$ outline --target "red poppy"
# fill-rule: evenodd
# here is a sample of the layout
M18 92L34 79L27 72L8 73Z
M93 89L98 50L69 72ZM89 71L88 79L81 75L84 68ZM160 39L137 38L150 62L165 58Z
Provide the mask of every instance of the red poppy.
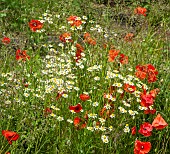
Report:
M137 71L141 71L147 73L147 66L145 65L137 65L136 68Z
M52 110L49 108L45 108L44 111L44 116L48 116L47 115L52 113Z
M81 60L82 55L81 57L81 53L85 50L84 49L81 45L77 43L76 46L77 49L76 54L76 61L77 63L80 58Z
M66 19L69 21L75 21L77 17L78 16L71 16Z
M91 45L96 45L96 40L92 39L90 36L90 34L86 32L84 35L84 42L86 42Z
M81 118L77 117L75 117L73 122L75 127L76 127L77 130L85 128L87 125L87 120L82 120Z
M59 39L63 42L72 42L71 38L71 34L66 32L66 33L61 34L59 37Z
M124 90L127 92L132 93L136 90L136 86L127 84L124 84Z
M165 120L164 120L160 114L159 113L152 123L152 126L158 130L162 130L163 129L167 126L168 126L168 125Z
M145 65L147 66L148 78L148 82L154 82L158 79L157 78L156 76L158 75L158 72L153 65L149 64Z
M41 29L43 27L43 23L42 23L38 20L34 20L34 19L29 22L30 29L34 32Z
M80 128L82 129L86 127L87 125L87 123L83 123Z
M136 68L137 72L135 72L136 77L143 80L144 79L146 78L147 74L147 68L146 67L141 65L137 65Z
M146 16L147 9L146 8L138 7L134 10L135 15L136 14L140 14Z
M86 101L90 99L90 96L86 94L80 94L80 98L82 101Z
M10 154L10 152L6 152L5 154Z
M9 39L11 38L5 37L2 39L2 43L6 45L7 44L9 44L11 40Z
M121 50L117 50L113 49L111 50L109 50L109 56L108 59L109 57L108 61L110 62L113 62L114 60L118 55L120 51Z
M148 93L151 94L154 99L160 91L158 88L152 90Z
M81 52L85 50L84 49L80 44L76 43L76 47L78 51L79 49Z
M155 75L157 75L157 71L155 72L156 71L152 71L148 70L148 81L149 83L154 82L157 80L157 76Z
M82 108L81 104L78 104L74 106L69 106L69 109L77 113L79 113L82 109Z
M85 33L84 34L84 39L88 38L89 36L90 38L90 34L87 32Z
M16 52L16 60L21 60L25 61L30 59L30 58L29 54L28 56L26 52L28 51L25 50L21 51L19 48Z
M129 33L125 35L127 36L124 37L124 40L128 42L132 42L132 37L133 39L134 35L133 33Z
M149 64L144 65L143 66L141 65L137 65L136 68L137 72L135 72L136 77L137 77L141 79L145 79L147 77L149 84L151 82L155 82L157 79L157 77L156 77L158 73L158 72L153 65Z
M78 117L75 117L73 122L76 127L78 127L78 126L81 121L82 120Z
M152 109L148 108L148 109L144 111L144 114L155 114L156 113L156 109Z
M120 54L120 56L119 60L121 64L128 64L128 56L123 55L125 54Z
M131 134L134 135L136 134L136 126L135 126L131 128Z
M142 124L141 123L140 128L138 132L146 137L152 136L151 135L153 128L151 124L147 122L146 122Z
M95 40L90 37L88 37L83 41L86 42L91 45L96 45L96 40Z
M142 80L145 79L147 74L146 73L141 71L136 71L138 72L135 72L136 77Z
M12 141L15 141L19 139L19 134L15 132L7 130L2 130L2 135L7 139L9 144L12 144Z
M154 100L151 94L141 94L140 99L141 97L141 103L140 101L141 106L148 107L152 105L153 105L154 101Z
M71 26L76 26L77 27L81 25L82 23L81 19L79 17L75 16L70 16L70 17L66 19L69 21Z
M135 142L134 154L146 154L150 151L151 147L151 143L149 142L144 142L137 140Z

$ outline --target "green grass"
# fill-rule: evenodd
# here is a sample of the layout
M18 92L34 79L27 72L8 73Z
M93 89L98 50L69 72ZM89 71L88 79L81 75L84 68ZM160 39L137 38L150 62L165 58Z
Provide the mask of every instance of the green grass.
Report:
M98 1L84 0L81 2L77 0L56 1L52 0L48 3L46 0L38 1L23 0L11 1L3 0L0 3L0 27L1 31L0 36L1 40L4 36L11 38L11 42L6 45L0 42L0 101L0 130L8 130L19 133L20 137L9 146L7 139L0 133L0 153L4 154L9 151L12 154L68 154L82 153L85 154L95 153L100 154L122 154L133 153L135 140L139 140L151 143L152 147L149 153L158 154L166 154L170 153L170 139L169 126L160 131L153 129L152 136L146 137L137 132L133 137L131 131L125 134L124 129L127 123L130 129L135 125L138 131L141 124L145 122L151 123L159 112L168 124L170 123L169 112L170 114L169 98L170 80L169 76L170 68L169 38L170 28L170 20L169 16L170 4L166 1L119 1ZM135 95L127 92L125 92L123 99L116 86L112 94L117 99L110 101L103 97L104 93L109 94L109 87L116 83L122 84L129 74L135 76L135 66L139 65L152 64L158 72L157 81L150 83L146 80L132 80L139 92L143 92L142 88L137 85L147 85L149 91L159 87L160 91L156 97L154 103L154 107L157 112L153 115L145 115L138 107L140 103ZM39 33L31 31L28 23L33 19L40 20L45 12L51 19L51 24L46 20L43 26L44 32ZM81 17L86 15L87 19L82 30L70 30L71 26L68 24L67 19L70 15L75 15ZM109 50L113 47L128 57L128 64L121 65L119 61L119 56L112 62L108 62L108 58ZM114 113L114 118L106 118L104 123L100 122L100 127L104 125L107 129L103 131L97 128L99 121L107 116L106 110L102 116L101 111L107 103L112 104L112 109L107 110ZM26 50L31 60L21 61L17 61L15 55L17 49ZM76 53L75 44L78 43L84 48L83 55L80 62L76 63L74 58ZM67 43L63 43L64 47L59 46L61 42L59 36L66 32L70 32L72 37L73 42ZM68 107L79 103L80 103L84 112L76 113L71 113ZM134 9L139 6L147 8L147 16L139 15L134 15ZM89 45L83 38L84 32L89 32L92 39L96 40L96 45ZM121 113L118 107L121 106L127 110L131 110L139 112L134 118L128 113ZM77 127L67 121L69 119L73 121L75 117L81 118L81 122ZM90 96L90 100L82 101L79 97L79 95L86 92ZM133 33L132 43L125 41L124 38L127 33ZM108 143L104 143L101 138L102 134L108 136ZM49 113L45 114L45 108L50 108L53 114ZM117 77L109 78L108 72L112 72ZM127 107L121 102L124 100L132 106ZM66 94L57 99L59 92L63 92ZM92 28L103 29L103 33L92 29ZM81 128L83 123L87 123L85 128ZM107 44L107 48L103 48L103 44ZM94 106L94 102L98 102L98 106ZM96 118L91 117L92 114L96 114ZM124 76L123 81L119 75ZM108 130L111 125L113 130ZM99 81L93 78L99 77ZM65 26L64 30L60 26ZM60 109L60 110L55 109L54 106ZM64 120L60 121L61 116ZM28 87L24 86L28 83ZM89 130L93 127L93 131Z

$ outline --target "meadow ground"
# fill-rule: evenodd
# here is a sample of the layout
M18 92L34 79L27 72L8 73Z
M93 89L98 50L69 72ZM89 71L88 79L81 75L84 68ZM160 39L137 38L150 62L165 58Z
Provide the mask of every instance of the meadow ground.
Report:
M88 154L92 153L97 154L148 154L166 154L170 153L170 134L169 130L170 116L170 107L169 103L170 97L170 28L170 3L165 0L147 0L143 1L129 0L64 0L37 1L29 0L1 0L0 5L0 112L0 154L76 154Z

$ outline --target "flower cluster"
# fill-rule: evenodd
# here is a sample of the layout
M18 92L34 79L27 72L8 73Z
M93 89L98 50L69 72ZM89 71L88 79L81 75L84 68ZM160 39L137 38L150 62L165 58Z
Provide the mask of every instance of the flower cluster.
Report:
M134 11L135 14L137 14L141 15L146 16L147 9L142 7L137 7Z
M147 65L138 65L136 66L136 70L135 74L137 78L138 76L138 78L143 80L143 79L147 78L149 83L151 82L155 82L157 79L158 72L153 65L149 64L145 64Z
M29 54L28 56L26 52L28 51L25 50L21 51L19 48L16 52L16 60L20 60L25 61L30 59L30 58Z
M140 134L146 137L148 137L152 135L152 131L155 127L156 130L161 130L165 128L165 127L169 125L165 122L165 121L160 114L158 114L153 121L151 125L149 122L144 122L144 123L140 125L140 129L138 131ZM134 153L137 154L141 152L139 151L143 151L145 153L143 154L147 154L150 151L151 147L151 143L149 142L142 142L138 140L136 140L135 145ZM136 133L136 126L134 126L134 128L133 126L131 130L132 135L135 135Z
M90 49L95 50L97 43L97 39L83 29L83 24L86 23L87 17L69 16L67 19L70 28L69 31L65 26L60 27L61 33L57 37L59 41L58 45L55 44L43 45L43 48L48 48L49 52L40 58L41 68L40 70L29 70L27 65L23 62L23 71L20 79L18 74L16 72L2 73L1 76L2 77L0 94L6 99L5 104L7 106L13 102L10 97L17 89L19 92L14 101L23 106L27 103L29 99L37 101L37 103L41 104L39 108L42 112L42 118L57 121L58 123L65 121L76 131L84 129L85 131L94 132L101 135L101 139L103 143L109 143L109 134L114 134L114 128L115 130L118 126L125 135L129 134L131 128L131 133L134 137L138 131L140 136L148 137L152 136L154 129L161 130L168 126L166 122L160 114L157 114L156 118L150 124L149 120L140 124L140 127L136 124L134 119L138 117L142 114L156 114L155 104L155 100L159 92L158 88L151 90L142 80L147 78L148 82L156 82L158 72L153 65L149 64L143 65L137 65L135 75L132 68L124 68L124 65L116 70L112 64L118 63L119 65L124 64L128 64L128 57L112 46L104 48L107 52L105 57L106 61L98 60L100 59L95 60L96 57L101 56L101 54L96 52L95 55ZM139 153L146 154L151 150L151 143L137 140L135 142L134 154L138 154ZM9 144L19 139L19 135L18 133L6 130L2 130L2 134L7 140ZM32 32L37 32L44 27L44 21L36 20L30 20L29 25ZM25 50L18 49L16 52L16 60L21 61L32 60ZM90 31L96 31L100 33L104 32L105 38L107 38L103 28L99 25L96 25L95 28L90 27ZM45 13L43 16L45 20L52 24L52 16ZM146 10L137 7L136 13L145 15ZM133 34L129 34L123 38L127 41L132 41ZM5 44L11 43L10 42L9 38L5 38L1 41ZM73 31L69 32L70 29L72 30L77 30L78 34ZM11 84L15 85L11 91ZM132 128L131 127L131 123L135 123ZM121 124L119 122L122 117Z
M115 58L119 55L119 60L120 63L123 64L127 64L128 62L128 56L124 55L125 54L120 54L120 56L119 54L120 52L120 50L112 49L110 50L109 51L108 61L110 62L114 62Z

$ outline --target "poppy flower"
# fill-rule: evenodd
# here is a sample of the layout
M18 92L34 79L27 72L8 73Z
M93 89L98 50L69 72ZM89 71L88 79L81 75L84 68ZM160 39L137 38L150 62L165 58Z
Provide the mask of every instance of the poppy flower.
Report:
M49 108L45 108L44 111L44 116L48 116L47 115L52 113L52 110Z
M144 142L137 140L135 142L134 154L145 154L149 153L149 152L151 149L151 143L149 142Z
M30 58L29 54L28 56L26 52L28 51L25 50L21 51L19 48L16 52L16 60L21 60L25 61L30 59Z
M87 125L87 123L83 123L80 128L82 129L86 127Z
M9 144L12 144L12 141L15 141L19 139L19 134L15 132L7 130L2 130L2 135L7 139Z
M148 73L149 72L153 72L156 76L158 73L158 72L155 67L151 64L146 64L147 68Z
M84 49L81 45L77 43L76 46L77 50L76 51L76 61L77 63L80 58L81 60L82 55L81 57L81 53L85 50Z
M152 109L148 108L148 109L144 111L144 114L155 114L156 113L156 109Z
M154 82L158 79L157 78L156 76L158 75L158 72L153 65L149 64L145 65L147 66L148 78L148 82L151 83L149 82Z
M134 135L136 134L136 126L135 126L131 128L131 134Z
M78 113L82 110L82 108L81 104L78 104L74 106L69 106L69 108L70 110L75 112Z
M6 45L10 43L11 42L10 38L6 37L5 36L2 40L2 43Z
M42 23L38 20L34 20L34 19L30 21L29 24L30 29L34 32L36 32L36 31L41 29L43 27L43 23Z
M141 71L147 73L147 66L145 65L137 65L136 68L137 71Z
M111 50L109 50L109 55L108 60L109 62L113 62L114 60L118 55L120 51L121 50L117 50L113 49Z
M143 94L142 92L140 96L141 100L141 103L140 101L141 106L149 108L148 107L152 105L153 105L154 101L154 97L149 93L149 95L146 91L146 88L145 90L143 86L142 89L143 87Z
M69 16L71 17L67 18L67 20L70 24L72 26L76 26L77 27L81 25L82 23L81 18L76 16Z
M66 32L66 33L61 34L59 37L59 39L63 42L72 42L71 38L71 34Z
M76 127L78 127L78 126L81 121L82 120L78 117L75 117L73 122Z
M149 106L153 105L154 101L154 100L151 94L141 94L140 99L141 97L141 103L140 101L141 106L145 107L149 107Z
M124 84L124 90L127 92L132 93L136 90L136 86L127 84Z
M86 42L91 45L96 45L96 40L95 40L90 37L88 37L83 41Z
M152 133L153 128L151 124L147 122L146 122L142 124L141 123L140 128L138 132L146 137L152 136L151 135L151 131Z
M142 80L145 79L147 74L146 73L141 71L136 71L138 72L135 72L136 77Z
M149 83L154 82L157 80L157 76L158 72L153 65L149 64L145 64L147 65L137 65L136 68L137 71L135 73L136 77L140 78L141 79L145 79L146 77Z
M136 77L142 80L146 78L147 74L147 68L146 67L141 65L137 65L136 68L137 71L135 73Z
M89 36L90 38L90 34L87 32L85 33L84 34L84 39L88 38Z
M151 94L154 99L160 91L158 88L152 90L148 93Z
M90 96L86 94L80 94L80 98L82 101L86 101L90 99Z
M78 51L79 49L81 52L85 50L84 49L80 44L76 43L76 47Z
M119 60L121 64L128 64L128 56L123 55L125 54L120 54L120 56Z
M75 21L77 17L78 16L71 16L66 19L69 21Z
M160 130L164 129L167 125L168 127L168 125L159 113L152 123L152 125L155 129Z
M86 32L84 35L84 42L86 42L91 45L96 45L96 40L92 39L90 36L90 34Z
M75 126L77 130L85 128L87 125L87 120L82 120L81 118L77 117L75 117L73 121L74 125Z
M146 16L147 9L146 8L138 7L134 10L135 15L136 14L140 14Z
M133 33L129 33L125 35L127 36L124 37L124 40L128 42L132 42L132 37L133 39L134 35Z

